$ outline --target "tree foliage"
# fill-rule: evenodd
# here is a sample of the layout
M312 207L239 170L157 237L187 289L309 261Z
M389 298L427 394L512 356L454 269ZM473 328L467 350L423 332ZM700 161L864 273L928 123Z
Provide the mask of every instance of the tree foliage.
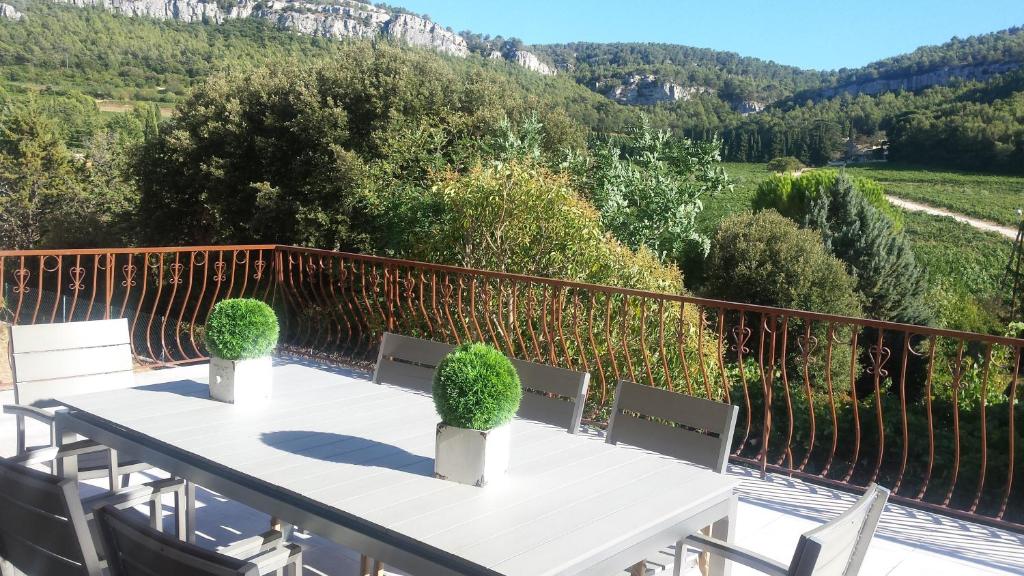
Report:
M592 188L591 198L600 211L606 227L618 238L634 249L646 246L667 261L680 261L688 249L695 247L702 254L707 254L708 240L697 228L695 220L703 206L702 198L719 192L728 187L728 178L720 164L719 141L694 142L687 139L673 140L668 132L653 130L646 116L642 116L640 124L630 130L627 138L613 138L597 147L590 172L587 177Z
M848 265L850 274L855 278L857 291L865 298L867 308L875 318L905 323L926 325L932 322L934 314L927 301L928 283L926 273L916 260L908 239L903 233L897 230L890 219L884 215L857 190L852 179L840 174L830 186L809 200L804 225L819 231L826 249Z
M767 210L754 214L744 213L723 220L711 244L704 292L725 300L859 317L862 313L860 298L855 291L855 281L847 272L843 263L824 249L820 237L815 231L803 229L774 210Z
M813 170L796 176L789 174L772 174L758 185L752 204L754 210L774 209L795 222L803 224L814 199L825 194L836 185L841 173L834 170ZM897 230L902 229L902 213L888 202L883 186L870 179L861 177L852 178L846 177L858 194L887 218Z

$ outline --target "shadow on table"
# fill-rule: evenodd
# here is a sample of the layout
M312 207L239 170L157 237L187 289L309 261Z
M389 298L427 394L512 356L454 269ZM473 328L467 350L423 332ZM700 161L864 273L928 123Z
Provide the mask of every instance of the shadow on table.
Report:
M190 380L179 380L179 381L155 383L137 386L137 389L146 391L163 392L189 397L204 398L209 398L210 392L207 384Z
M433 472L433 459L422 455L414 454L396 446L361 437L326 432L289 430L263 433L260 437L264 443L279 450L329 462L391 469L411 473L430 476Z

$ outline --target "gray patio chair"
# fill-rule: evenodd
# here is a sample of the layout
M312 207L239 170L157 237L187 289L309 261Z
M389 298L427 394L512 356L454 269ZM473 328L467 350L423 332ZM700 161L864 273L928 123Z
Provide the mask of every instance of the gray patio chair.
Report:
M861 498L849 509L833 520L802 535L790 564L786 565L769 558L720 540L702 535L693 535L686 539L686 544L702 549L770 575L779 576L856 576L859 572L865 556L890 493L888 489L872 484Z
M286 568L292 576L299 576L302 572L302 549L297 544L283 543L281 532L272 531L220 548L215 552L174 539L130 518L115 507L105 506L95 512L111 576L258 576L271 573L283 575Z
M180 481L162 480L134 487L118 493L107 493L80 501L77 483L27 467L64 456L76 448L69 445L61 448L43 448L9 459L0 458L0 570L2 576L25 575L32 576L45 575L62 576L66 575L101 576L102 564L90 530L94 508L105 505L118 508L127 508L146 503L150 506L150 521L158 527L161 522L161 499L164 494L173 493L180 503L185 489ZM179 536L184 532L180 514L176 525Z
M518 372L524 392L518 415L523 418L566 428L570 433L576 433L579 429L590 376L588 372L582 372L511 358L512 362ZM430 394L432 390L433 375L438 364L455 347L450 344L390 333L385 333L381 343L373 378L373 382L390 384Z
M57 446L54 413L60 407L53 399L60 395L96 392L134 386L133 361L127 319L121 319L15 326L10 327L10 347L16 404L3 406L4 413L15 415L16 421L17 454L24 454L31 448L26 445L26 419L35 420L50 427L49 446ZM109 477L111 490L128 485L129 474L143 471L152 467L141 462L116 458L116 452L96 444L92 450L81 450L79 460L79 478L83 480Z
M617 387L614 405L610 416L606 441L613 444L624 443L691 462L724 474L728 462L738 410L737 406L695 397L621 380ZM685 548L681 543L677 543L672 550L664 552L673 556L674 575L680 576ZM632 573L646 573L645 561L631 568ZM654 563L656 567L665 568L662 564Z

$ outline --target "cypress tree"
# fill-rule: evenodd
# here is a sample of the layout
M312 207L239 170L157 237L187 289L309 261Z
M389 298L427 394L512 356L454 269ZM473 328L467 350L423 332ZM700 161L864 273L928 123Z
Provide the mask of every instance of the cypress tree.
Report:
M927 304L926 295L928 287L926 273L916 260L906 235L896 229L892 221L871 204L855 189L852 179L841 173L830 186L809 198L804 225L819 231L827 250L846 263L856 281L857 291L864 296L873 317L898 322L926 325L933 321L933 312Z

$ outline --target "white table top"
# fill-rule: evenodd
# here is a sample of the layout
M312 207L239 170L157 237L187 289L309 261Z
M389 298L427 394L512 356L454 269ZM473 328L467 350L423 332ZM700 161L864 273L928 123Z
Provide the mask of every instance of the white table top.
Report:
M431 397L295 364L275 367L274 400L262 406L234 406L209 400L205 384L187 381L58 398L68 408L115 425L125 434L175 448L176 457L194 457L199 466L226 470L264 482L268 493L300 495L317 507L361 518L372 525L448 553L498 574L532 576L574 573L592 559L595 563L631 546L656 527L681 519L731 495L737 481L684 462L629 447L609 445L593 437L569 434L562 428L517 419L513 423L511 469L505 479L481 489L432 477L435 426L438 420Z

